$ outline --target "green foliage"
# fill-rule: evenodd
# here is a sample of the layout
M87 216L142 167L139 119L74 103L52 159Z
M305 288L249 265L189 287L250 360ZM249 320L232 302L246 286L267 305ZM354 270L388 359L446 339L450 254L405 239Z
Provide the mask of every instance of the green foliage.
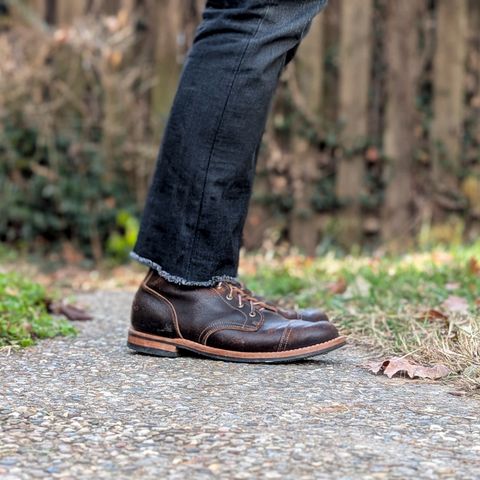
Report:
M135 244L138 235L139 227L138 219L130 215L128 211L122 210L117 215L116 224L119 230L112 233L109 238L107 244L107 252L113 257L118 260L125 260Z
M34 250L51 249L65 242L72 244L85 256L101 259L119 212L128 210L129 214L138 216L140 199L146 182L134 172L138 162L149 172L145 159L151 155L151 129L147 115L137 116L136 111L144 112L148 96L143 70L127 62L123 62L133 45L133 22L118 22L113 33L104 19L87 19L61 42L54 35L32 29L13 28L1 33L0 55L4 60L0 67L0 200L3 209L0 219L0 241ZM119 43L115 35L125 39Z
M286 295L300 306L315 305L320 304L344 317L354 308L363 314L381 311L393 315L403 310L406 305L421 309L436 308L452 294L466 299L473 313L478 307L476 302L480 300L480 273L469 268L469 262L476 258L480 263L480 241L469 247L459 246L446 250L379 258L373 258L366 256L336 256L331 254L312 260L301 257L262 265L255 274L247 279L250 286L260 294L278 298ZM340 292L331 286L340 281L346 285Z
M29 244L49 242L73 241L86 255L92 255L95 241L103 244L106 240L117 216L117 209L133 203L132 196L121 176L110 182L105 181L103 170L104 161L100 156L98 149L77 143L79 139L72 135L59 138L53 146L44 145L36 130L22 128L20 123L4 130L3 142L0 136L0 153L8 145L8 154L0 165L0 198L2 206L2 215L0 219L0 240L15 243L21 242Z
M0 273L0 347L13 346L26 347L32 345L36 339L49 338L59 335L73 335L77 330L66 320L52 316L47 312L45 291L40 285L22 278L16 274L10 274Z

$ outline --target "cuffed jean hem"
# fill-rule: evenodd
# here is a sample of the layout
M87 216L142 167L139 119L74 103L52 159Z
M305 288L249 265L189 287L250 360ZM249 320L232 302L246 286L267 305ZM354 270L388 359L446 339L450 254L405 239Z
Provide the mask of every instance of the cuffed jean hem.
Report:
M220 282L229 282L238 283L238 278L226 275L224 276L215 276L206 281L199 281L191 280L175 275L169 273L162 269L162 267L149 259L142 257L133 251L130 254L130 258L157 271L158 274L168 282L185 286L192 286L207 287L214 286Z

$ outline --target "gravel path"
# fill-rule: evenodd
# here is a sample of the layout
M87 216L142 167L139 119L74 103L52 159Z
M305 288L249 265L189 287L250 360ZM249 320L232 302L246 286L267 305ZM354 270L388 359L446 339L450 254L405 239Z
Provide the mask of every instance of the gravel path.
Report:
M131 293L99 293L79 297L82 302L90 305L96 315L95 321L82 325L83 333L76 338L46 341L31 349L0 358L0 476L1 480L41 478L101 479L105 478L178 479L241 478L289 479L424 479L480 479L480 437L479 402L449 395L450 388L437 384L375 377L357 366L363 361L361 352L351 347L308 361L274 366L225 363L194 358L164 359L130 353L124 346Z

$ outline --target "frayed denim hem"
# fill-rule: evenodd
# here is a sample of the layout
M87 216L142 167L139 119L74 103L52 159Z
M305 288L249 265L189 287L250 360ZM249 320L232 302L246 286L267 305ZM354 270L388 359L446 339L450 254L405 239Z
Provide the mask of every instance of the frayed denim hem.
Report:
M140 256L136 253L133 250L130 254L130 258L157 271L157 273L167 281L176 284L186 286L200 286L207 287L214 286L220 282L224 281L229 282L238 283L238 279L234 277L230 276L216 276L211 279L207 281L191 281L179 276L173 275L163 270L159 265L154 262L150 260Z

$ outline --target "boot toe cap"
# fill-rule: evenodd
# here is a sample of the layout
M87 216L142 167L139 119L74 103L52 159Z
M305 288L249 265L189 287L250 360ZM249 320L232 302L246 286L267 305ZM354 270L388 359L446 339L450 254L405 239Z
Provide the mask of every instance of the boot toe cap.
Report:
M324 343L337 338L340 336L336 327L332 324L328 322L320 322L314 323L306 321L294 321L286 328L289 328L288 338L282 350L290 350L308 347Z

